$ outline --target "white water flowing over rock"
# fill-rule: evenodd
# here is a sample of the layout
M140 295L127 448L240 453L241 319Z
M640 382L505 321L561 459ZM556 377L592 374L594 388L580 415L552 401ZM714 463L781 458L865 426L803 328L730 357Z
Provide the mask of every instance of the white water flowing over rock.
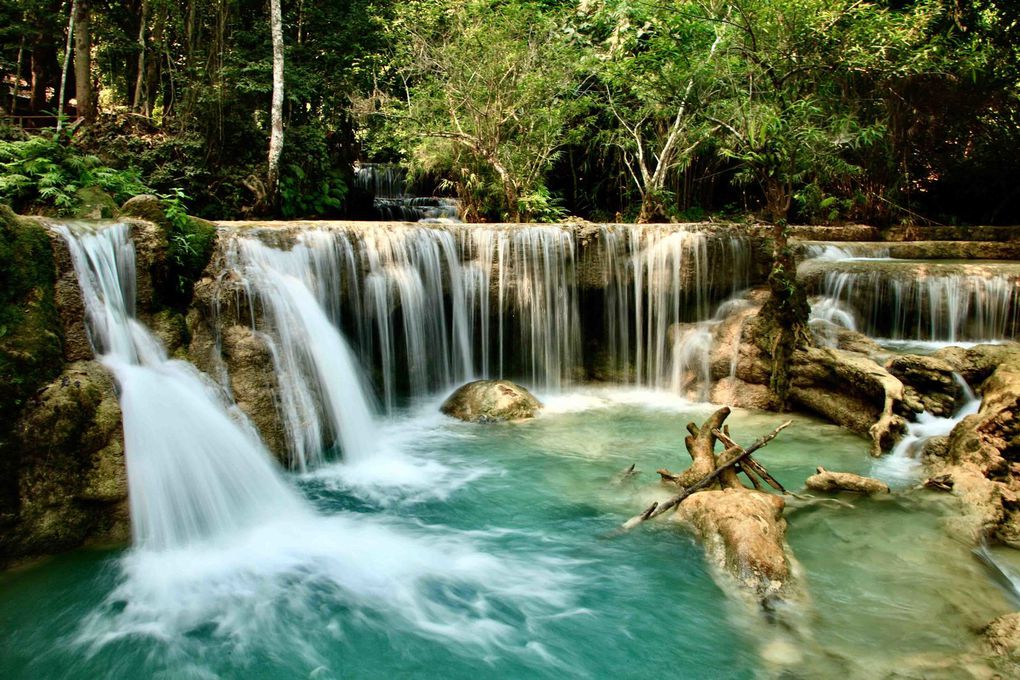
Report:
M684 388L684 376L693 370L703 377L707 372L707 358L711 349L711 337L706 337L707 327L696 327L674 338L670 331L676 324L708 320L713 300L729 298L748 286L749 256L747 242L735 236L713 238L703 232L672 227L612 225L601 228L606 245L605 313L608 355L622 383L680 391ZM717 251L714 266L727 268L733 275L724 290L709 291L710 248Z
M908 422L906 433L889 454L875 463L873 473L886 482L905 484L917 481L922 469L921 454L927 441L936 436L944 436L950 434L955 426L967 416L977 413L981 402L960 375L955 375L956 383L960 385L963 396L962 404L955 414L949 417L938 417L926 411L919 414L914 422Z
M142 640L152 644L154 661L204 677L216 676L206 657L210 649L241 655L268 640L293 652L313 669L321 663L318 652L307 646L308 627L323 625L321 601L333 602L359 624L457 643L469 653L503 647L529 651L530 638L520 630L571 609L575 591L571 560L542 554L496 555L502 531L461 531L361 513L339 512L332 516L318 515L286 481L255 434L214 385L188 363L169 359L153 334L134 317L134 250L126 224L99 228L54 226L68 244L85 302L88 326L98 356L117 378L123 415L135 547L119 561L119 583L105 600L83 620L74 641L90 655ZM279 271L262 272L272 280L281 315L303 313L309 342L322 344L311 350L328 370L341 358L320 356L337 351L336 334L303 283ZM111 677L125 677L136 671L113 664Z
M300 506L296 496L284 482L251 428L245 426L194 368L185 362L169 360L156 337L134 317L135 259L127 225L119 224L103 228L72 229L62 225L54 227L68 244L83 295L91 338L101 362L113 373L118 383L123 418L133 532L138 545L157 550L179 547L255 525L272 515L296 511Z
M243 272L250 299L257 299L262 303L267 324L264 332L272 338L271 346L280 388L280 400L295 468L304 470L322 463L324 450L339 447L345 460L354 461L369 455L374 447L375 426L370 392L357 361L340 331L334 326L311 290L317 286L322 263L313 257L313 250L300 244L287 251L270 248L255 239L237 239L234 265ZM318 286L328 293L329 288Z
M1014 271L1008 267L974 264L961 265L921 264L903 260L877 259L872 262L859 258L830 259L824 257L806 262L800 269L817 282L814 286L822 297L813 306L813 317L826 319L877 338L886 338L892 341L922 341L934 344L1000 341L1014 336L1020 328L1020 296Z

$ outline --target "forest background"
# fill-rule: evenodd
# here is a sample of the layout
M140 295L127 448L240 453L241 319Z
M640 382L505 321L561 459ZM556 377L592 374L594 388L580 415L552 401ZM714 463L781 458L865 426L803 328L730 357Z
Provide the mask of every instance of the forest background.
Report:
M355 163L393 163L405 167L418 194L456 196L468 221L556 221L572 216L595 221L742 219L812 223L1020 224L1020 4L1009 0L419 0L407 2L379 0L1 0L0 13L0 200L20 212L76 213L96 187L118 200L152 191L202 217L360 218L370 213L371 199L354 181Z

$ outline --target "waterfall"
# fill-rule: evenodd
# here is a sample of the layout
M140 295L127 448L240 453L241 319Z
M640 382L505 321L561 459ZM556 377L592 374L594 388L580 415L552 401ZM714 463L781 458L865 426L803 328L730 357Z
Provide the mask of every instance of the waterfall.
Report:
M318 233L310 232L308 237L288 251L268 247L256 239L242 238L233 240L227 255L231 265L242 272L249 300L258 301L263 312L262 323L255 324L270 339L280 395L281 408L294 467L304 470L324 462L324 450L339 448L345 460L352 461L365 456L372 450L375 430L369 388L357 360L342 334L326 313L327 304L332 301L335 314L340 312L340 300L330 300L340 289L339 275L347 262L347 251L330 247L334 243L318 239L325 248L309 247Z
M695 372L701 398L707 398L709 356L712 348L711 325L682 341L674 331L678 324L705 320L716 301L727 298L748 285L749 258L746 239L675 227L603 227L589 243L608 263L596 279L583 282L596 304L583 303L576 231L568 226L448 226L379 224L303 229L293 232L266 229L234 234L227 249L228 265L239 275L252 307L252 325L269 341L280 378L280 405L296 467L310 467L320 462L321 451L336 444L345 451L364 451L372 439L368 393L377 394L387 414L409 399L417 401L475 378L512 378L544 392L557 391L583 377L582 324L587 313L604 324L604 336L594 335L628 383L686 392ZM369 379L360 375L356 364L368 367ZM354 350L346 350L345 334Z
M728 299L749 285L749 249L746 239L735 236L713 236L704 232L668 226L609 225L602 227L601 234L606 249L605 310L607 346L612 365L625 382L652 387L682 390L686 381L683 377L692 371L699 376L703 398L707 398L708 358L711 348L711 337L706 326L676 333L675 325L708 319L711 306L715 301ZM730 272L730 277L718 276L719 272Z
M884 267L870 270L859 266L850 271L835 269L825 271L821 284L823 304L821 308L816 304L815 318L838 314L837 324L856 329L871 336L899 340L917 340L952 343L964 341L995 341L1013 337L1020 329L1020 292L1015 277L1005 272L965 273L939 273L937 267L911 275L901 275ZM855 321L849 324L850 314Z
M122 414L132 523L136 544L155 550L173 549L234 531L301 507L299 501L282 479L262 444L211 383L188 363L168 359L157 338L135 317L135 253L127 224L98 227L56 225L52 228L67 242L85 304L88 329L97 357L116 377Z
M962 403L956 413L949 417L938 417L926 411L919 414L914 422L907 423L907 432L890 453L875 464L875 471L878 476L893 482L912 482L923 467L920 458L925 445L932 437L949 435L955 426L966 417L977 412L980 407L981 401L974 393L964 379L959 374L954 374L954 378L961 391Z
M429 222L433 221L450 222L459 222L459 203L454 199L443 197L426 197L409 195L409 184L406 171L397 165L372 163L363 163L355 167L355 185L365 194L372 197L373 205L377 218L384 221Z

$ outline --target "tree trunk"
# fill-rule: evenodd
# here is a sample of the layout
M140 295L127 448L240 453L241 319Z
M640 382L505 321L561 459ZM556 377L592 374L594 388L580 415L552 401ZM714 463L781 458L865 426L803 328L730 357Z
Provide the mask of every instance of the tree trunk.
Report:
M58 100L57 121L56 128L58 132L62 129L66 98L65 100L68 70L71 56L72 40L74 30L76 9L78 0L74 0L69 17L64 58L62 69Z
M91 78L91 40L89 0L75 0L74 19L76 95L78 116L86 123L94 122L96 115L96 110Z
M143 111L147 100L145 95L146 81L146 30L149 19L150 9L150 0L141 0L139 32L137 40L139 52L136 78L132 108L133 112Z
M796 262L793 252L788 243L786 220L779 220L773 226L773 264L768 279L770 294L758 315L759 330L756 334L756 342L765 355L772 357L771 366L770 388L785 410L788 406L791 364L794 352L799 345L807 343L810 309L804 289L796 277Z
M667 222L666 210L660 194L653 191L646 191L643 195L637 222L643 224Z
M157 97L160 91L160 81L163 47L163 39L166 23L168 10L165 8L157 13L151 36L152 53L147 61L146 70L146 78L144 110L144 115L152 117Z
M284 134L283 123L284 75L284 48L282 23L281 0L270 0L270 17L273 51L273 83L271 113L271 132L268 159L268 189L271 202L275 201L279 184L279 164L283 149Z
M49 85L54 71L52 67L55 55L52 47L41 43L44 38L40 36L37 43L33 46L31 54L31 78L30 109L33 114L38 114L44 111L47 106L46 90Z

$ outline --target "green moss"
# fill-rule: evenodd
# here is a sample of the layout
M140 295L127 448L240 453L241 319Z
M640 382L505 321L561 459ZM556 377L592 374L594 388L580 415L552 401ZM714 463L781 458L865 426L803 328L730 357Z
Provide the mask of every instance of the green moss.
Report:
M7 206L0 205L0 383L3 387L0 391L0 527L17 512L18 457L10 442L13 426L26 400L61 371L62 363L60 328L54 301L55 270L50 241L44 227L31 221L19 219Z
M207 266L215 246L216 226L210 222L187 215L182 201L186 198L180 191L164 195L140 195L127 202L122 209L123 215L137 217L156 224L165 231L168 243L166 268L157 285L155 304L159 306L183 311L190 302L194 284Z
M7 431L12 420L26 398L59 373L61 366L61 341L54 297L55 269L50 241L44 227L31 221L18 219L8 207L0 205L0 379L6 388L0 391L0 431Z

